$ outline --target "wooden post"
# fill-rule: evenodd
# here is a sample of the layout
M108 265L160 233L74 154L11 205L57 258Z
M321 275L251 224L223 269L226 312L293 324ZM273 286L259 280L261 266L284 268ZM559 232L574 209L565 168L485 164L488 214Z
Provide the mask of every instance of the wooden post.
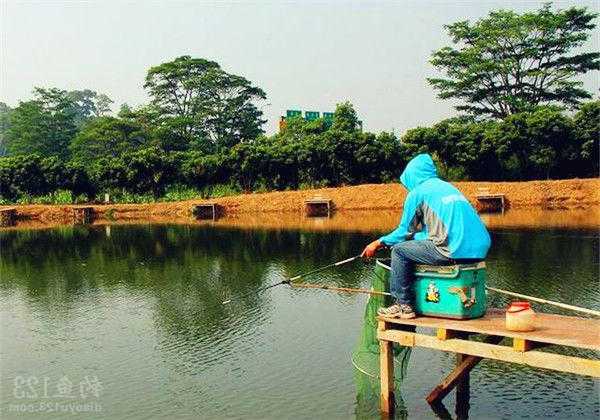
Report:
M456 387L456 401L455 412L457 416L457 419L468 419L468 414L470 406L470 374L468 370L458 379ZM457 366L460 366L468 356L461 354L457 354Z
M453 330L449 330L444 328L438 328L436 331L436 335L439 340L443 340L444 341L453 338L454 338L458 335Z
M531 350L534 347L532 342L528 340L521 338L515 338L517 337L513 338L513 349L516 351L523 352Z
M379 339L380 351L380 409L383 414L387 416L393 416L395 406L394 385L394 375L393 352L393 342ZM385 321L378 321L378 330L385 330L386 325Z

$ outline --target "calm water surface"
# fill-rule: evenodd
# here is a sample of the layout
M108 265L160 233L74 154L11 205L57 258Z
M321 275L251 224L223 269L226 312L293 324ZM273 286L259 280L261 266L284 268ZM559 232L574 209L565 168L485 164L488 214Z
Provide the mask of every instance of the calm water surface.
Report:
M68 418L66 410L80 410L86 418L144 419L153 417L240 418L377 418L378 397L363 385L370 380L355 371L350 356L359 338L368 297L309 290L292 290L284 285L261 294L246 294L269 283L358 253L377 233L315 232L292 230L238 230L199 225L189 226L80 226L43 230L0 232L1 394L1 418ZM598 233L590 230L494 230L493 248L488 259L489 285L600 310ZM485 361L471 375L471 417L476 418L518 418L523 417L598 418L600 404L597 384L590 378ZM419 349L412 352L407 375L402 385L399 417L431 418L435 417L423 398L454 365L452 355ZM373 266L362 262L314 276L309 281L353 287L370 287ZM490 294L491 306L504 306L507 300ZM224 306L220 302L231 297L232 303ZM445 400L452 409L452 395Z

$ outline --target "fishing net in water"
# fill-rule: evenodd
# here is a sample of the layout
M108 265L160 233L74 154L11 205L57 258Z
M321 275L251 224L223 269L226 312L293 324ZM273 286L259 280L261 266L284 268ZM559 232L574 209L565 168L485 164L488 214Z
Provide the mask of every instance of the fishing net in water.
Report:
M371 295L366 306L360 338L352 354L352 363L355 369L354 377L357 393L357 417L368 417L379 414L379 393L380 387L379 370L379 342L377 338L377 310L392 303L391 296ZM406 373L412 348L394 344L393 349L395 361L395 375L396 389L400 390L400 385ZM388 270L379 264L375 266L372 287L375 291L388 291ZM401 414L403 403L399 392L396 392L396 412Z

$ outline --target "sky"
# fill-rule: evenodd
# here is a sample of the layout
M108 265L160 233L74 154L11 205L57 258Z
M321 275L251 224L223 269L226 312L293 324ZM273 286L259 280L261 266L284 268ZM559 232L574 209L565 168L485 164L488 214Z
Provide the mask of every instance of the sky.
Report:
M68 90L88 88L106 94L114 100L114 112L123 102L135 106L149 102L143 87L144 76L150 67L183 55L206 58L217 62L228 72L244 76L266 92L268 99L259 105L268 121L264 127L268 134L276 132L278 119L288 109L334 111L336 103L348 100L352 102L367 131L393 131L398 135L413 127L431 124L456 114L451 101L438 99L425 78L438 75L428 61L433 51L451 43L442 26L463 19L476 20L499 8L511 9L521 12L540 8L541 1L495 1L477 0L427 1L248 1L226 2L196 1L32 1L0 0L0 101L15 107L20 100L29 100L34 87L56 87ZM565 1L553 2L556 7L585 6L600 13L600 1ZM598 71L582 77L586 89L597 92L600 85ZM600 33L597 29L584 50L600 51Z

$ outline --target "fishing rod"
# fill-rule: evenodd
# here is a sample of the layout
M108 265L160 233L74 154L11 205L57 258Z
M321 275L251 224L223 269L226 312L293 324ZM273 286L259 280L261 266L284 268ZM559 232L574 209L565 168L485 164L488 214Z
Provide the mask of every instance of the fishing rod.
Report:
M289 283L290 286L296 288L307 288L338 292L357 293L361 293L373 295L388 296L392 296L391 293L387 292L380 291L361 288L351 288L331 286L318 284L304 283Z
M294 282L303 277L323 271L330 268L343 265L354 261L357 259L361 258L361 254L360 254L353 257L309 271L267 286L258 289L241 296L244 297L251 294L256 294L277 286L287 284L293 287L321 288L325 290L335 290L336 288L330 286L326 286L316 287L319 285L310 285L300 286L301 283ZM355 289L352 291L366 293L366 289ZM340 291L345 291L349 292L350 288L337 288ZM222 304L229 304L233 299L229 299L222 302Z
M527 300L544 304L546 304L569 310L588 314L600 317L600 311L593 310L585 308L554 301L544 299L513 292L501 289L486 286L487 290L506 295L516 297Z

